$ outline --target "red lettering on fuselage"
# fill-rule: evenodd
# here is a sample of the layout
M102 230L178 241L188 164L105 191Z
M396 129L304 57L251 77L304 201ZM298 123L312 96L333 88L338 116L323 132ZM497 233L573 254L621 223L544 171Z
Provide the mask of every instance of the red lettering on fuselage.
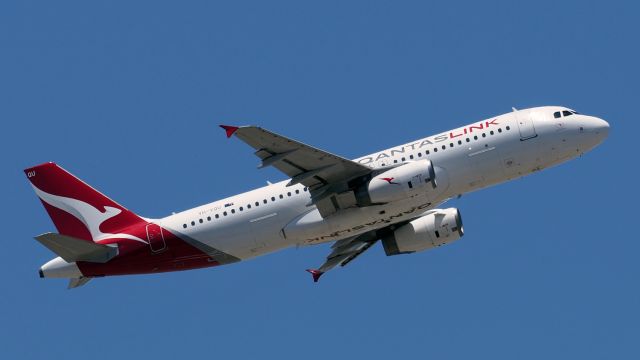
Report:
M500 124L496 123L497 119L492 119L494 120L488 121L485 122L486 126L487 129L490 125L498 125Z
M450 132L450 138L454 138L459 136L463 136L463 135L467 134L467 130L466 128L462 130L464 131L458 134L454 134L453 132Z
M497 124L497 119L492 119L494 120L482 122L478 124L467 127L459 131L451 131L449 134L449 138L451 139L471 133L474 129L478 130L482 130L487 128L491 125L495 125L496 126L500 124L498 122Z

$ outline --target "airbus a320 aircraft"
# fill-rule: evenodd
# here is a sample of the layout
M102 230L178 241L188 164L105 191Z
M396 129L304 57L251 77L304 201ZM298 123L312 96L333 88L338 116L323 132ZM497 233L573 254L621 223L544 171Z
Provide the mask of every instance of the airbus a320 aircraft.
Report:
M463 236L462 217L456 208L440 208L450 198L526 175L579 156L601 143L608 135L609 123L596 117L583 115L564 107L537 107L508 113L352 160L321 150L255 126L221 126L229 137L235 136L253 148L261 161L259 168L272 166L287 175L290 179L158 219L141 217L105 196L54 163L46 163L26 169L25 173L59 232L39 235L35 238L58 256L39 268L40 278L70 278L69 288L81 286L94 277L167 272L230 264L296 245L312 245L333 241L330 254L319 268L307 270L315 282L327 271L338 265L345 266L379 240L388 256L423 251L455 241Z

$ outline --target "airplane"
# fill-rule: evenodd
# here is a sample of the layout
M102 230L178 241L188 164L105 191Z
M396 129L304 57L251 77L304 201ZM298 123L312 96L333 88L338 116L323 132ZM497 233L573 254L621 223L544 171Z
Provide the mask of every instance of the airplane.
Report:
M48 232L34 238L58 256L38 269L41 278L69 278L68 288L78 287L97 277L120 275L161 273L231 264L290 247L332 242L330 253L321 266L307 270L315 283L326 272L339 265L345 266L380 240L387 256L425 251L460 239L465 234L459 209L441 207L449 199L530 174L580 156L598 145L608 136L609 124L600 118L579 113L566 107L544 106L514 111L351 160L305 144L256 126L236 126L220 125L228 138L235 137L250 146L260 160L259 168L274 167L287 176L286 180L157 219L141 217L104 195L53 162L49 162L23 170L57 229L57 233Z

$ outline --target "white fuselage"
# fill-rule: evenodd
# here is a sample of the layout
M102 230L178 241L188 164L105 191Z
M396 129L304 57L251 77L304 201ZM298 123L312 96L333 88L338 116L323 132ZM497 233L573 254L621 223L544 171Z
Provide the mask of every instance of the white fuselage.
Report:
M381 205L347 208L323 219L310 201L309 191L302 185L286 186L287 180L178 213L157 221L161 226L240 259L247 259L297 244L314 244L342 239L417 217L452 197L526 175L557 164L580 155L600 143L607 136L608 124L598 118L577 114L555 118L554 113L569 110L562 107L538 107L505 114L359 158L354 161L375 169L390 168L406 162L428 159L434 164L438 186L433 192Z

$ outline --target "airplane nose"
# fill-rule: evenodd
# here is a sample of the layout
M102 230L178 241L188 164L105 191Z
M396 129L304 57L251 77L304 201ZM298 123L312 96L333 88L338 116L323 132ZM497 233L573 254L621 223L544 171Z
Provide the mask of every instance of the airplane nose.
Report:
M592 131L603 139L607 137L608 136L609 128L609 123L602 119L598 118L593 118Z
M609 124L604 120L596 117L590 116L585 116L581 122L580 130L584 135L581 142L584 151L588 151L601 143L605 140L608 135L609 129Z
M609 128L609 123L602 119L597 117L590 117L589 120L589 124L593 131L605 130Z

